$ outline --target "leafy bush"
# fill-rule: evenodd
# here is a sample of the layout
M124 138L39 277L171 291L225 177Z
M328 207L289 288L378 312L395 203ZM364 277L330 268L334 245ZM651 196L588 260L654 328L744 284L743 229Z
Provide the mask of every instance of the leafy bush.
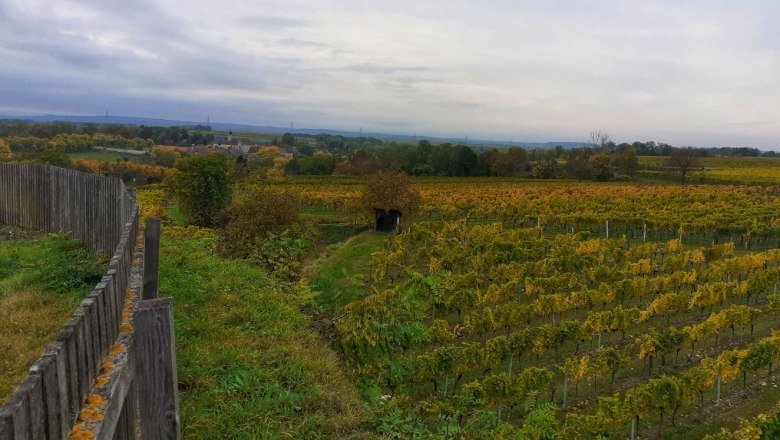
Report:
M216 154L189 157L176 161L176 172L168 178L168 186L172 194L177 200L182 211L190 223L200 226L211 227L219 224L225 209L230 203L232 192L227 173L227 163L223 156Z
M226 225L223 231L224 248L228 255L237 258L248 259L268 269L283 279L292 279L300 266L300 260L317 231L313 227L299 219L300 200L292 194L268 191L260 187L251 187L240 195L228 212Z
M38 162L52 165L62 167L68 167L71 165L71 161L69 157L63 150L57 149L47 149L43 151L34 155L35 161Z
M175 150L171 150L161 149L157 148L152 150L151 155L152 158L157 165L168 167L173 167L177 160L181 158L181 154Z
M258 241L249 258L253 262L265 268L275 276L280 279L290 280L296 277L301 267L303 255L312 241L309 237L313 235L310 231L286 230L279 234L269 233L264 240Z
M359 206L362 211L373 213L373 208L380 208L388 211L392 209L402 212L402 218L407 220L412 217L417 213L421 201L421 197L419 191L412 189L410 179L405 173L388 169L387 171L380 171L371 178L367 183L359 201Z

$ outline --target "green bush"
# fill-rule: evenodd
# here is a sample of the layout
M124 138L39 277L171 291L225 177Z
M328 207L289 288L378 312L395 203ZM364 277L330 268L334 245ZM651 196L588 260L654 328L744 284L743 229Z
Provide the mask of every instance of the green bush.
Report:
M232 191L227 172L227 162L223 156L218 154L188 157L177 161L175 168L176 172L171 175L167 181L169 190L176 199L181 209L189 223L205 227L213 227L220 224L225 210L231 201Z
M222 233L225 252L230 256L236 258L248 259L276 274L280 279L292 279L300 267L300 262L306 250L316 234L316 229L299 219L300 200L292 194L280 192L272 192L259 187L251 187L237 197L236 202L228 209L227 223Z

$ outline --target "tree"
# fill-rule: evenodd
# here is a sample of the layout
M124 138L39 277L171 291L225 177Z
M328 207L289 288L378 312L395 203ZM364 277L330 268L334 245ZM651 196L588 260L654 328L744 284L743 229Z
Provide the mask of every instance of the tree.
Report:
M591 150L584 148L569 149L566 165L566 172L569 178L573 179L584 180L592 178L592 170L589 161Z
M698 150L692 147L685 147L683 148L677 148L672 151L670 156L667 161L667 165L677 169L681 176L682 183L684 186L686 176L697 164L699 156Z
M605 153L597 153L589 158L588 163L590 167L592 175L597 181L606 181L614 179L614 170L611 157Z
M182 156L177 150L170 150L157 148L152 151L151 155L156 164L167 167L173 167L178 159Z
M592 147L596 148L600 148L607 147L608 145L613 143L611 136L607 133L600 130L594 130L589 133L588 142Z
M294 136L290 133L284 133L281 139L280 143L283 145L288 146L292 146L295 144L295 140Z
M7 141L3 139L0 139L0 154L6 154L11 152L10 147Z
M455 176L469 176L477 174L476 171L478 167L478 158L472 149L472 148L466 145L456 145L451 152L453 153L452 160L452 168L448 174Z
M35 160L39 162L60 167L69 167L71 164L71 160L70 158L63 149L50 148L34 155Z
M405 219L411 218L418 210L421 199L419 192L411 188L411 182L408 176L403 172L391 170L384 170L377 173L368 181L359 201L360 209L367 211L376 208L383 209L387 211L392 209L400 211Z
M334 157L326 153L319 152L311 156L298 158L293 160L297 165L299 173L307 175L330 175L334 170L336 165Z
M632 176L635 174L639 167L637 155L633 146L626 144L622 150L614 157L613 162L614 165L621 174Z
M334 174L343 175L369 175L374 173L380 168L380 164L376 156L367 150L360 149L353 152L346 158L337 164L333 172Z
M528 156L525 149L518 147L513 147L504 151L500 151L496 149L489 150L483 153L485 164L490 175L503 176L517 176L523 174L526 170L528 162Z
M176 172L169 177L168 184L169 189L178 202L181 209L190 223L200 226L211 227L218 225L225 209L230 202L232 193L227 171L227 161L220 154L212 154L208 155L188 157L177 161L175 168Z

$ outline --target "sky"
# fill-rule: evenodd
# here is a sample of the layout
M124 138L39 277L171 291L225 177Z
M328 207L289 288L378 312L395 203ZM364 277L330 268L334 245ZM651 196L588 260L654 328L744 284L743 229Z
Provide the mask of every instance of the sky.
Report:
M428 0L424 1L292 0L0 0L0 114L114 115L288 126L362 131L521 141L585 141L592 130L608 132L615 141L654 140L679 145L780 148L780 3L776 1L688 0L620 1Z

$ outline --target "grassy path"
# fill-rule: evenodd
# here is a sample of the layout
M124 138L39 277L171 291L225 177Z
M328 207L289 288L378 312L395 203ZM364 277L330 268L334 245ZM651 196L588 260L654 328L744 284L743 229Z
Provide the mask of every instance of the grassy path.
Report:
M319 259L304 269L304 277L309 280L313 290L321 293L316 300L317 306L321 308L324 312L331 313L350 302L363 296L368 292L367 280L371 254L381 249L389 235L370 231L364 231L326 249Z

